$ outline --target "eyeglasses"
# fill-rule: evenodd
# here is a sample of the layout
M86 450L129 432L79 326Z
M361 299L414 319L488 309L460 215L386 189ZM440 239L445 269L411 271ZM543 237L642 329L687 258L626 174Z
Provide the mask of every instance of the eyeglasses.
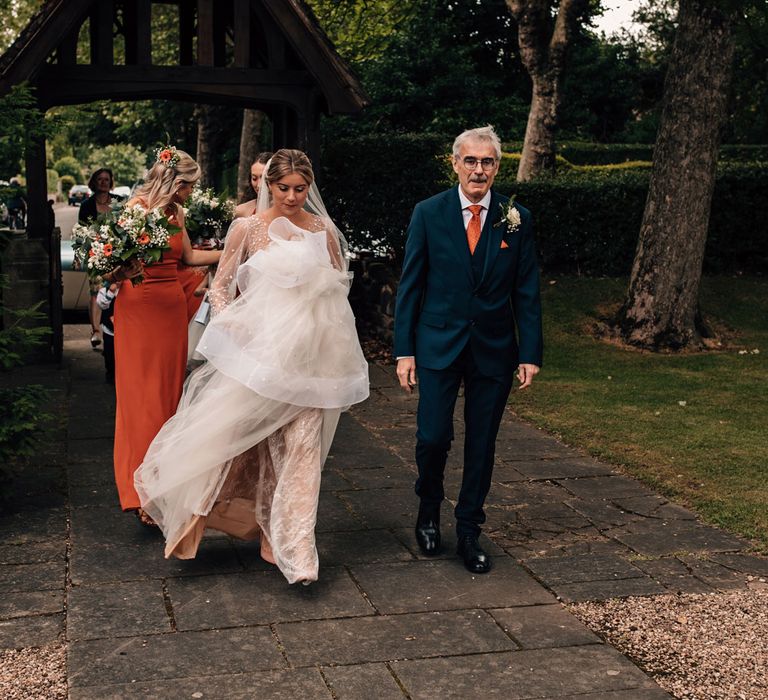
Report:
M492 170L496 164L496 158L487 157L479 159L473 156L465 156L462 161L462 163L467 170L474 171L479 163L484 171Z

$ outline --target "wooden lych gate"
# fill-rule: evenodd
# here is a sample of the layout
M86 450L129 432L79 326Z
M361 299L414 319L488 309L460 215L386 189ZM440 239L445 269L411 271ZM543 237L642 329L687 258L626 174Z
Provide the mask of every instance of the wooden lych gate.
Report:
M175 99L207 104L223 104L263 111L272 122L273 147L296 147L318 156L320 114L356 113L369 102L358 81L334 49L303 0L167 0L159 4L151 0L47 0L0 60L0 94L6 93L14 83L30 82L41 109L101 100ZM45 142L39 141L26 150L26 172L29 207L27 238L39 240L49 257L49 270L55 273L58 250L51 250L52 224L47 199ZM177 46L153 47L153 9L157 5L168 5L177 21L168 34ZM61 351L61 321L59 289L55 274L50 276L43 298L48 305L54 334L53 350L57 356ZM239 128L235 119L220 128ZM84 44L88 46L87 56L82 54Z

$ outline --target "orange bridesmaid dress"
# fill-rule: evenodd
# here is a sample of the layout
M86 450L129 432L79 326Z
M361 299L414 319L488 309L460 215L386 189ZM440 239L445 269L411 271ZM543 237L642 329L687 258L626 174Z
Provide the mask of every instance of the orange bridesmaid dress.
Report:
M180 262L178 268L178 277L185 295L187 306L187 312L188 322L196 314L203 300L203 295L195 296L194 292L208 273L208 267L190 266Z
M123 282L115 302L114 322L115 340L116 420L114 446L114 462L115 478L122 510L137 509L141 503L134 487L134 473L143 460L149 445L165 422L175 413L182 392L187 358L187 339L188 315L187 300L177 273L182 254L183 234L179 232L170 238L171 250L165 252L161 261L145 268L143 282L135 287L130 281Z

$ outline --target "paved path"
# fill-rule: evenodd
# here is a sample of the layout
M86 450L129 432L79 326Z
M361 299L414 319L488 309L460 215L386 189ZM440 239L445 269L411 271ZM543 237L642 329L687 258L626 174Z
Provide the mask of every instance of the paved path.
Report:
M412 449L415 401L400 394L388 369L372 368L372 398L343 418L324 476L318 530L322 579L312 587L289 586L276 570L258 559L258 547L221 536L205 538L196 561L163 560L161 538L118 510L111 472L113 398L103 379L101 356L90 349L85 327L67 327L65 369L31 368L25 374L57 389L51 443L15 480L11 511L0 515L0 645L6 648L38 645L63 640L67 643L70 697L77 700L115 698L378 698L528 698L568 700L656 700L669 697L636 666L581 625L560 602L675 591L707 591L745 587L748 573L767 574L766 561L743 554L747 544L721 531L698 523L691 513L668 502L636 482L574 452L532 428L507 419L502 426L487 530L495 568L486 576L471 576L452 553L452 533L445 526L445 555L427 561L415 549ZM459 475L456 450L448 468L448 492L455 495Z

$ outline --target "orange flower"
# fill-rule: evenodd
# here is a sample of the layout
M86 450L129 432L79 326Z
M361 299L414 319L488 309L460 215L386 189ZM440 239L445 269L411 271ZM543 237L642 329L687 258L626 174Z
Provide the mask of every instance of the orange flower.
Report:
M165 163L166 162L170 161L172 157L172 153L169 149L165 149L160 152L159 157L160 160Z
M138 244L143 245L145 245L150 242L150 238L148 234L145 232L140 235L137 240Z
M89 249L89 257L93 257L95 256L95 252L92 248L90 251Z
M103 251L106 256L110 256L113 251L113 249L112 244L108 243L106 243L103 247Z

